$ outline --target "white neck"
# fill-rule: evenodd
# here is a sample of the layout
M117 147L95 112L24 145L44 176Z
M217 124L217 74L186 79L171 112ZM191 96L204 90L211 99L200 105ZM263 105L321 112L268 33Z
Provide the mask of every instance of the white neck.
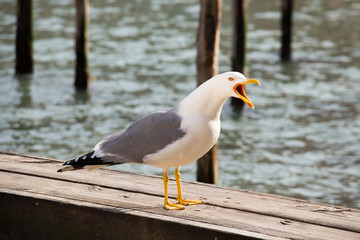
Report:
M209 80L201 85L180 102L179 107L179 113L183 116L196 115L200 114L205 115L209 117L209 119L216 120L220 119L220 115L222 107L226 100L227 100L228 96L218 95L221 93L214 83Z

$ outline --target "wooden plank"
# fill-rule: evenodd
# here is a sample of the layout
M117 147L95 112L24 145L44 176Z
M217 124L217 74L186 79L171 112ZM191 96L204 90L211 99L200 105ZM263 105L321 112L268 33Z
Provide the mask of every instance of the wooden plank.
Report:
M327 214L333 215L334 225L335 223L337 228L348 229L356 229L360 233L360 227L356 222L359 216L359 212L353 212L352 209L322 204L312 203L306 201L246 191L221 187L215 187L208 185L183 181L184 194L189 198L200 198L205 201L210 205L223 206L240 210L275 216L280 216L287 219L294 219L300 221L311 221L315 224L327 226L329 224ZM64 180L69 179L76 183L83 183L94 184L105 187L110 187L122 190L145 193L151 195L163 197L162 180L160 177L137 174L107 169L93 172L84 171L80 174L77 172L68 172L60 174L56 172L60 165L50 160L41 158L37 159L27 158L15 155L7 156L14 161L9 161L0 157L1 166L6 168L9 171L19 172L25 174L29 172L35 175ZM176 199L176 189L174 180L169 182L170 197ZM101 171L105 171L108 178L103 178L104 172ZM203 192L208 194L202 195ZM28 165L25 168L24 164ZM230 200L238 199L234 201Z
M91 207L96 205L102 209L115 209L123 214L140 215L148 218L165 219L169 218L169 222L176 222L201 228L205 227L214 231L225 232L241 236L266 238L333 239L355 239L360 237L360 210L310 202L240 190L184 181L183 186L185 196L193 198L200 198L208 202L203 205L189 206L183 211L167 211L162 208L163 199L162 178L155 176L149 176L108 169L89 172L85 170L75 172L57 173L56 171L60 166L60 161L51 159L12 154L0 152L0 192L12 194L21 194L35 198L48 199L63 202L76 201ZM174 200L176 196L175 182L170 180L170 195Z
M350 227L360 232L360 226L354 222L357 218L359 213L354 215L352 209L328 205L312 203L305 201L292 199L270 195L244 191L243 190L218 187L214 188L206 184L195 183L183 181L184 194L188 197L193 198L201 198L209 204L223 206L254 212L277 216L282 216L283 218L294 219L301 221L303 217L314 222L314 224L324 225L327 220L326 214L330 214L334 215L336 224L345 229ZM81 174L78 172L68 172L61 174L56 173L57 168L61 165L57 165L52 161L40 158L38 159L25 158L14 155L8 157L16 161L8 161L2 158L0 160L1 166L10 171L17 171L23 173L29 172L29 166L31 169L31 173L37 175L66 180L68 178L77 183L88 183L130 191L141 192L161 197L163 196L162 181L160 177L143 175L111 170L109 169L104 170L109 177L105 178L102 177L104 173L100 171L89 172L85 171ZM175 181L169 181L170 197L176 198ZM203 191L213 193L210 197L206 196L199 196ZM30 164L25 168L19 168L20 165L24 165L25 163ZM344 215L348 221L342 222ZM234 202L230 199L239 199Z
M207 223L195 222L183 219L179 223L179 219L169 216L159 215L148 213L135 209L126 209L116 208L80 201L58 198L46 195L34 195L34 193L28 193L13 191L4 193L0 192L0 224L0 238L4 240L7 239L67 239L137 239L157 239L175 239L239 239L239 235L243 239L280 239L261 234L218 226L213 226ZM17 210L21 215L22 227L19 232L16 232L9 223L12 219L9 221L1 221L3 216L11 218ZM29 228L29 225L35 225L40 225L37 229ZM12 237L5 237L10 234Z
M168 212L162 209L162 198L136 193L129 194L128 192L90 185L65 182L50 179L46 181L39 177L4 172L0 172L0 178L4 180L0 186L6 185L10 185L11 189L53 196L60 196L66 199L74 199L91 203L101 203L101 205L109 207L114 207L118 209L131 211L135 210L147 213L167 213L168 216L178 217L180 221L184 219L196 222L197 221L213 224L219 223L224 227L228 227L236 229L241 229L249 231L259 231L266 234L280 236L278 237L295 236L300 237L303 232L308 232L309 236L316 237L317 231L322 231L323 239L330 239L331 237L338 236L339 232L332 229L322 228L309 224L298 222L288 222L289 225L280 232L272 230L280 225L282 220L281 218L275 218L252 213L237 211L220 207L203 205L196 210L188 208L186 211L172 211ZM352 234L343 235L343 233L339 236L344 236L351 237Z
M280 216L287 219L292 219L300 221L310 221L315 224L328 226L330 224L327 215L331 214L337 228L348 229L355 229L360 233L360 226L356 222L359 218L359 211L353 211L353 209L323 204L313 203L306 201L277 196L272 195L222 187L215 187L205 184L182 181L184 195L188 198L200 198L205 201L210 205L223 206L240 210L275 216ZM60 174L56 172L60 165L53 161L45 158L26 158L16 155L7 155L11 162L4 158L0 158L0 165L10 171L18 172L26 174L31 171L31 174L52 178L72 181L76 183L83 183L94 184L105 187L110 187L122 190L146 193L146 194L163 197L162 181L161 177L144 175L115 170L107 169L92 172L84 171L80 174L74 171ZM169 181L169 194L171 198L176 199L176 186L175 181ZM26 163L29 166L22 168L18 167ZM102 177L106 171L107 178Z

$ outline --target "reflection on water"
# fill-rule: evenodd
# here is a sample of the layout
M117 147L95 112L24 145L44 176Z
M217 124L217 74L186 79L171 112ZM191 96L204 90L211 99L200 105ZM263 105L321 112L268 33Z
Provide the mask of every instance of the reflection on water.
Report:
M173 106L192 90L196 83L195 58L196 54L195 47L199 10L198 1L111 1L91 4L90 48L89 61L91 72L98 80L87 93L76 93L72 87L74 76L74 13L73 0L34 2L35 38L34 44L35 74L28 76L14 76L15 1L5 0L0 3L0 108L0 149L65 159L69 159L89 150L104 137L127 126L130 122L147 113ZM318 1L296 1L293 43L294 62L285 64L279 63L279 7L277 1L249 1L248 48L248 75L261 81L263 87L249 87L248 92L255 105L255 111L247 108L241 117L232 112L229 104L224 107L222 117L222 131L219 142L219 185L235 187L360 208L360 41L360 26L357 21L360 4L355 1L322 0ZM231 5L225 1L221 34L220 72L231 70ZM162 170L146 166L123 165L120 169L160 175ZM185 179L195 180L195 163L181 168Z
M22 75L16 76L16 79L18 83L18 87L16 89L17 92L21 94L20 101L18 105L16 107L20 108L29 107L29 108L33 106L32 101L31 86L32 82L31 81L33 77L34 76L30 75L26 74L27 75Z

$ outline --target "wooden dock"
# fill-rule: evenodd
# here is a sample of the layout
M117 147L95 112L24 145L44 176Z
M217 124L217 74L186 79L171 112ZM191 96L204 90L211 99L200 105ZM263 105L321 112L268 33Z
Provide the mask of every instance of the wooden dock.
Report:
M161 177L144 175L108 169L102 169L89 172L85 170L73 172L56 173L62 161L52 159L5 152L0 152L0 239L170 239L327 239L360 239L360 210L337 206L316 203L295 199L193 182L183 182L183 195L188 198L200 198L207 203L202 205L187 206L185 210L168 211L163 208L163 183ZM169 181L169 193L172 201L175 201L176 193L175 181Z

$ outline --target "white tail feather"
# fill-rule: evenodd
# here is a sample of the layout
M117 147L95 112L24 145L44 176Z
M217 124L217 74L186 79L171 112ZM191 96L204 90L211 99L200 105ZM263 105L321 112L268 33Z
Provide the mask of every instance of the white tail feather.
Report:
M62 172L75 170L75 168L74 167L70 165L67 165L58 170L58 172Z

